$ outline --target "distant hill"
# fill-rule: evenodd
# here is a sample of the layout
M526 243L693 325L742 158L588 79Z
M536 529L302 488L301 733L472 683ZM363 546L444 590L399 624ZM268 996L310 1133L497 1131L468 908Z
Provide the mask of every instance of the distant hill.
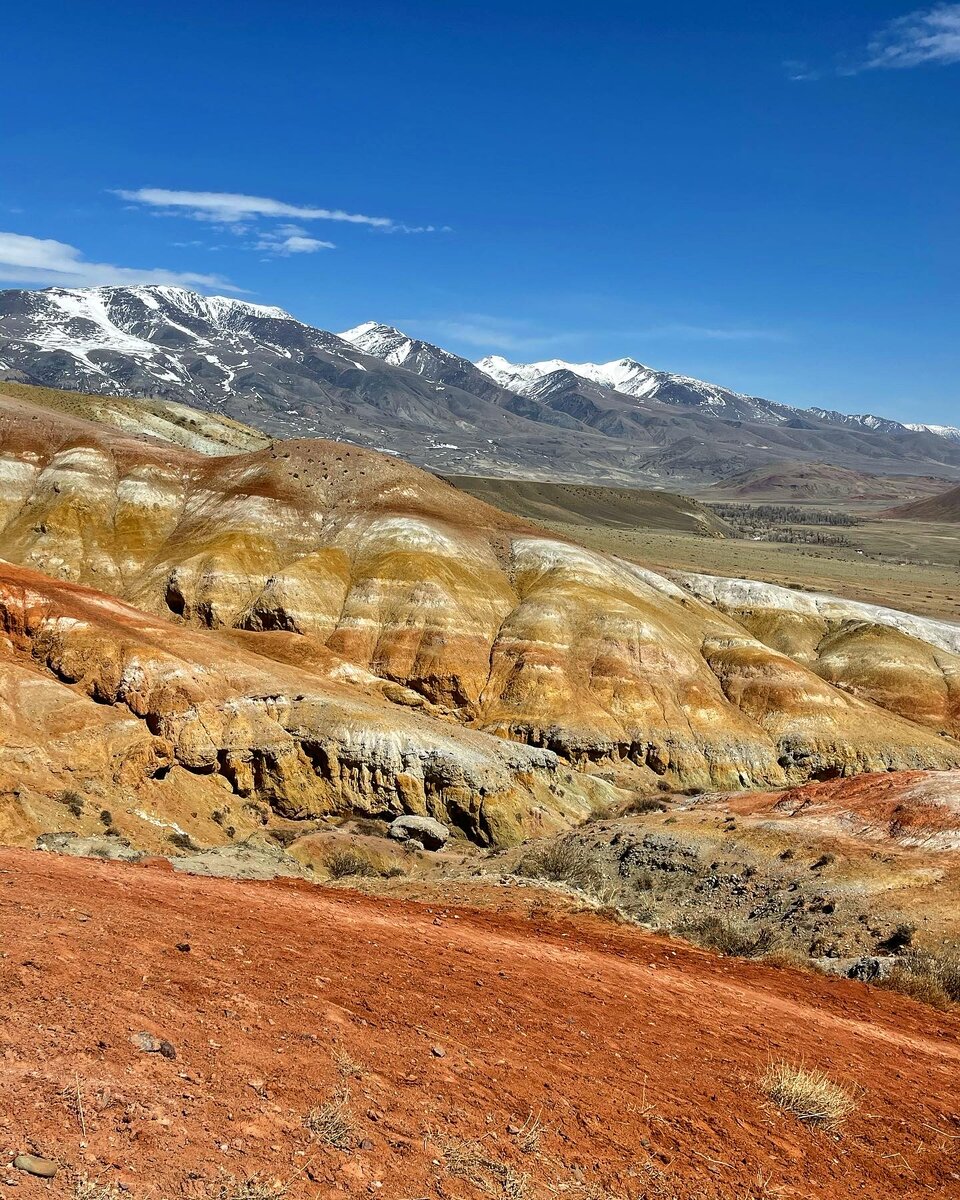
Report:
M228 417L168 400L88 394L24 383L9 379L0 379L0 416L10 408L10 402L16 402L107 426L126 434L152 437L206 454L221 455L261 449L269 444L269 437Z
M909 501L926 498L941 491L947 481L933 476L891 476L877 475L823 462L784 461L738 473L716 483L704 494L709 498L770 500L775 501Z
M880 515L884 517L937 522L960 522L960 487L955 487L931 497L890 509Z
M586 485L457 476L447 476L447 481L460 489L501 509L529 519L577 526L602 525L625 529L638 527L692 533L710 537L738 536L734 528L718 517L705 505L687 496L653 489L612 488Z

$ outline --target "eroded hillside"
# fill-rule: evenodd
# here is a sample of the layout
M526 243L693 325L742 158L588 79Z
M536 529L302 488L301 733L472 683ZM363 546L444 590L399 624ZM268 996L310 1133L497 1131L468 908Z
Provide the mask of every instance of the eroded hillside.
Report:
M168 765L284 812L436 810L480 840L510 840L530 831L529 820L563 821L588 806L592 782L569 768L601 770L618 784L650 790L659 778L671 786L776 786L868 770L960 765L952 682L956 654L943 643L951 628L921 621L896 629L854 613L850 619L870 632L870 678L857 654L810 654L808 627L800 644L757 625L750 611L720 611L675 582L510 517L395 458L331 442L299 440L220 458L129 436L12 398L0 404L0 554L15 567L5 569L3 616L10 671L27 678L55 742L61 711L92 700L96 717L77 716L74 727L89 754L96 740L81 729L101 729L109 776L121 783L128 764L163 785ZM36 718L24 701L14 706L28 744ZM916 656L917 671L902 667L905 640Z

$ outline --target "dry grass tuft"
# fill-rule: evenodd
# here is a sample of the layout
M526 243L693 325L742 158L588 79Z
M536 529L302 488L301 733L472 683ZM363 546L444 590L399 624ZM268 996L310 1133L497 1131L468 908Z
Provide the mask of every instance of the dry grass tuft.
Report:
M353 1059L347 1051L338 1048L333 1051L333 1059L336 1070L342 1079L353 1078L360 1079L367 1072L364 1064L357 1060Z
M602 860L593 850L570 838L564 838L544 845L533 850L522 858L516 869L518 875L564 884L609 905L614 903L618 889L616 881L612 879Z
M85 1175L80 1175L75 1180L72 1200L123 1200L123 1195L115 1185L92 1180Z
M539 1147L544 1128L541 1118L542 1112L535 1115L531 1111L524 1122L519 1128L515 1135L519 1147L522 1152L527 1154L535 1152Z
M508 1164L491 1158L486 1154L481 1141L446 1135L434 1135L433 1139L440 1149L443 1162L448 1172L454 1177L464 1179L486 1195L500 1197L504 1200L524 1200L528 1193L529 1177L526 1173L521 1174Z
M678 932L702 946L725 955L751 958L766 954L776 949L776 933L770 926L741 923L717 914L710 914L679 926Z
M907 965L896 964L885 978L877 980L877 986L900 993L920 1002L941 1010L945 1010L951 1008L951 997L942 984L934 974L923 971L914 971Z
M760 1079L762 1090L779 1106L807 1123L830 1127L838 1124L852 1113L857 1105L848 1091L820 1071L812 1070L781 1060L770 1065Z
M391 878L407 875L407 870L394 858L388 858L376 853L368 853L356 847L349 846L331 849L323 858L321 865L330 879L361 878Z
M287 1185L278 1180L269 1181L260 1175L253 1175L244 1180L238 1180L234 1176L223 1173L210 1195L210 1200L284 1200L288 1190ZM101 1200L100 1196L88 1198L90 1200Z
M346 1151L352 1149L357 1139L357 1132L354 1118L349 1107L349 1093L345 1088L337 1092L334 1097L309 1112L303 1119L303 1124L315 1140L322 1142L335 1149Z
M381 873L371 859L354 848L345 848L329 852L324 860L324 865L331 879L337 879L353 877L376 877Z
M954 949L947 949L936 952L919 949L912 949L901 956L885 979L878 981L878 985L901 993L919 1001L940 1009L948 1009L952 1003L960 1002L960 952Z

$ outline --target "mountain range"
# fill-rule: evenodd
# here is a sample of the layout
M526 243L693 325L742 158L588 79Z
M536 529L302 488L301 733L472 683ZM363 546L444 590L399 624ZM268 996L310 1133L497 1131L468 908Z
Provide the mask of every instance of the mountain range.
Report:
M281 309L167 286L0 291L0 378L95 393L150 397L187 404L249 423L272 436L329 436L400 455L439 473L631 484L701 486L752 468L786 460L820 462L871 472L960 478L960 429L912 425L873 416L798 409L670 372L658 371L629 357L606 364L575 364L560 360L518 365L493 355L476 363L385 325L368 322L338 335L305 324Z

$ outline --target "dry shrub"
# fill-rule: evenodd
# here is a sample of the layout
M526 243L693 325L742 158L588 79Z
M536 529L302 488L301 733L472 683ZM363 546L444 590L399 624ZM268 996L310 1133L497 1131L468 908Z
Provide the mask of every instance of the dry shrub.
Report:
M610 901L615 888L602 861L595 852L573 839L565 838L547 844L528 853L517 866L517 875L565 884L603 901Z
M56 801L65 807L70 811L71 815L78 818L84 813L84 798L77 790L67 789L57 794Z
M680 927L679 932L702 946L728 956L743 957L755 957L766 954L776 949L776 936L771 927L764 925L753 926L735 921L717 914L710 914Z
M915 949L901 956L898 964L915 976L930 979L942 989L950 1001L960 1002L960 951L953 949L947 949L937 952L927 950Z
M779 947L762 955L762 963L778 969L791 969L804 971L822 975L827 973L816 961L798 949L787 947Z
M630 802L624 810L624 815L640 815L648 813L662 812L667 811L668 805L660 798L653 796L644 796L637 798Z
M440 1148L443 1164L452 1176L466 1180L486 1195L501 1197L505 1200L525 1200L530 1177L525 1173L519 1173L509 1164L490 1158L479 1140L469 1139L446 1135L434 1135L433 1139Z
M877 981L877 986L900 993L920 1002L942 1010L949 1008L951 1004L951 998L941 982L932 974L924 970L915 971L906 965L898 963L894 965L887 976Z
M336 879L352 877L376 877L380 875L380 871L370 858L353 847L332 850L325 856L323 864L331 878Z
M355 1121L349 1107L349 1093L345 1088L337 1092L332 1098L309 1112L302 1122L313 1138L339 1150L349 1151L355 1145L357 1132Z
M850 1115L856 1107L854 1099L846 1089L835 1083L824 1073L781 1060L770 1065L761 1078L760 1083L763 1090L777 1105L805 1122L829 1127L834 1126Z

